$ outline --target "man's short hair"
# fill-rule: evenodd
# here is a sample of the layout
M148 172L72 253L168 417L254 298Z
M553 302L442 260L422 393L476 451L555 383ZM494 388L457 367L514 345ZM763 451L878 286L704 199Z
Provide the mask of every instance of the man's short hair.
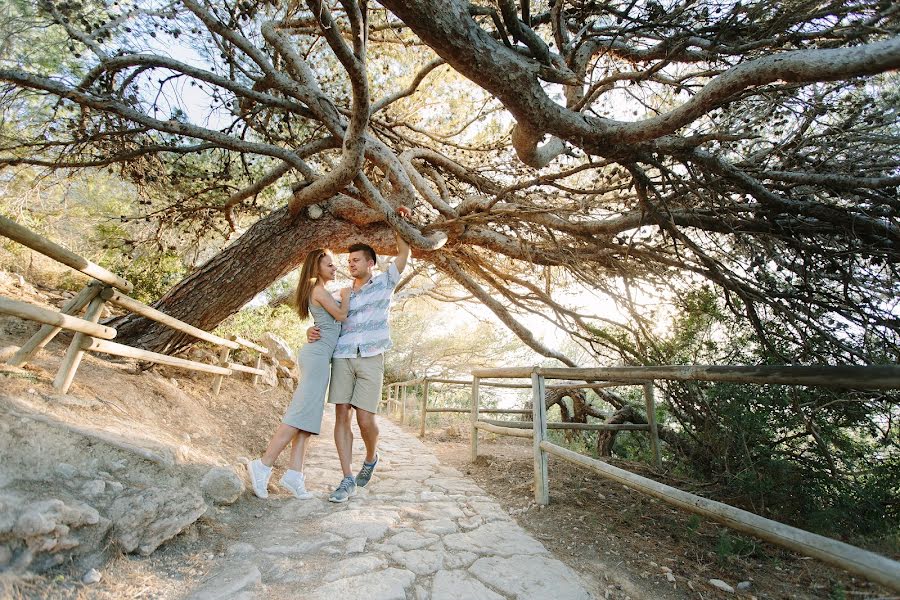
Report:
M357 243L349 247L348 253L358 252L362 251L362 252L366 253L367 257L375 263L377 263L377 256L375 250L370 246L366 244L361 243Z

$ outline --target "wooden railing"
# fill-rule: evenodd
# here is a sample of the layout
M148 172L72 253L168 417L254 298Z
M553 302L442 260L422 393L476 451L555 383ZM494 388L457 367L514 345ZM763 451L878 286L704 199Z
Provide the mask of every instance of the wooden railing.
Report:
M594 389L635 385L643 385L648 414L654 415L648 424L623 424L556 422L547 422L547 428L556 430L621 431L646 431L650 436L650 442L655 464L660 464L658 445L658 438L655 422L655 399L652 384L613 381L600 383L592 382L559 384L546 386L546 390L563 390ZM406 424L409 405L407 398L407 388L422 386L423 392L419 402L419 437L424 438L427 424L427 414L432 413L473 413L473 407L438 407L429 405L429 396L432 384L439 384L473 386L474 380L462 380L427 377L388 384L385 405L390 412L399 413L401 423ZM490 432L517 437L532 437L533 421L520 421L476 419L475 428ZM526 415L532 418L533 408L482 408L478 406L475 414ZM504 382L479 381L477 386L511 389L531 389L533 385ZM473 447L477 448L477 437L473 442ZM510 433L510 429L522 430Z
M386 392L385 406L389 413L397 414L402 424L407 424L408 418L413 412L408 399L408 392L410 388L415 389L422 385L422 397L412 404L418 408L420 431L420 437L424 437L427 417L428 413L469 413L471 409L463 407L441 407L428 405L433 384L470 385L471 381L426 377L388 384ZM483 413L498 414L508 414L531 415L531 409L511 409L491 408L482 410ZM525 388L530 386L500 382L484 382L485 386L492 386L507 388Z
M473 370L471 414L471 457L473 461L478 457L478 430L502 435L532 438L535 500L539 505L549 504L548 458L550 454L585 468L601 476L684 509L720 522L730 527L835 565L895 590L900 592L900 562L854 546L775 521L738 508L677 489L554 444L547 439L548 425L544 400L547 379L581 380L587 383L602 381L644 385L651 439L656 439L656 425L654 419L654 380L687 381L709 381L754 384L774 384L836 387L862 389L900 389L900 366L675 366L603 368L589 369L524 367ZM479 419L479 392L482 378L501 379L531 379L534 412L531 431L507 424L500 425Z
M0 234L74 269L94 279L57 312L27 303L0 297L0 312L45 324L6 363L12 366L23 366L63 329L76 332L54 380L54 389L64 394L70 387L85 351L98 352L214 374L213 393L218 395L223 377L240 371L254 374L253 384L265 373L260 367L263 354L267 354L267 349L237 337L223 338L197 328L142 303L126 295L133 287L131 283L4 217L0 217ZM112 341L117 333L115 329L97 323L105 302L110 303L189 335L221 347L218 365L212 365L135 348ZM243 347L259 353L255 368L229 362L230 352ZM83 318L75 316L85 309Z

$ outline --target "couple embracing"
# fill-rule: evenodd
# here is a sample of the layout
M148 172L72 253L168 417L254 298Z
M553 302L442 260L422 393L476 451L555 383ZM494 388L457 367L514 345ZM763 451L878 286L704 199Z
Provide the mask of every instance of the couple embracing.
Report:
M295 298L296 307L301 318L313 317L314 326L307 330L308 343L300 351L301 380L283 419L270 441L263 456L248 463L247 467L254 494L265 499L273 465L279 454L292 442L289 467L278 483L300 500L313 497L306 489L303 465L309 437L320 433L326 390L328 390L328 402L335 405L334 441L344 477L328 499L332 502L345 503L359 488L368 485L378 463L377 447L379 431L376 420L384 373L384 354L391 346L388 319L391 296L410 255L409 244L397 236L398 254L385 273L373 275L377 256L369 245L355 244L349 248L349 271L353 281L351 286L340 290L340 300L335 299L324 286L335 278L336 269L331 253L323 249L314 250L305 258ZM358 474L354 477L351 466L353 436L350 413L354 410L367 455ZM410 212L402 206L398 211L405 219Z

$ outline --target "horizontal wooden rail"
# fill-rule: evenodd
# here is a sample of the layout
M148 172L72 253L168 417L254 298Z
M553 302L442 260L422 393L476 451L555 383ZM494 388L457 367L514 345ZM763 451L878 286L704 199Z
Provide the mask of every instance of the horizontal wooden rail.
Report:
M630 423L624 424L582 423L554 422L547 422L547 429L566 430L609 431L649 431L651 427L647 424L634 424ZM533 421L503 421L487 419L483 419L482 422L514 428L527 429L533 429Z
M208 342L233 349L239 348L238 343L215 335L183 322L160 311L144 304L118 291L107 288L100 294L104 300L117 305L130 311L165 325L171 328Z
M231 336L231 339L236 343L249 349L254 350L262 354L268 354L268 349L238 336Z
M98 352L130 358L198 371L206 372L221 375L231 375L233 371L224 367L206 364L139 349L113 342L90 338L86 338L81 348L87 351Z
M115 338L117 331L113 328L104 326L76 317L27 303L0 297L0 313L6 314L56 327L67 329L107 340Z
M248 373L261 376L266 374L264 370L251 367L236 363L228 362L226 368L236 371Z
M604 462L584 456L543 440L539 447L546 452L588 469L602 476L686 510L711 518L735 529L819 559L886 586L900 592L900 563L885 557L851 545L768 519L738 508L686 492L624 470Z
M640 385L640 382L626 382L606 382L598 383L594 382L576 383L568 383L552 385L547 385L546 389L551 390L574 389L597 389L633 385ZM489 382L481 381L479 385L487 387L497 387L509 389L532 389L532 384L522 384L499 382ZM472 385L472 380L439 379L427 378L427 382L436 383L460 385Z
M501 414L531 414L533 410L529 409L484 409L480 408L478 413ZM427 407L426 412L429 413L469 413L471 409L467 408L441 408Z
M891 389L900 388L900 365L846 366L789 366L668 365L666 366L590 368L565 368L517 367L473 370L473 376L499 378L527 378L537 374L549 379L576 379L588 381L620 381L643 382L651 380L704 381L739 383L800 385L842 387L861 389Z
M532 430L526 430L514 428L499 426L479 420L474 423L475 429L483 430L491 433L513 437L532 438L533 434Z
M7 218L0 216L0 234L72 268L81 272L88 276L126 292L130 292L134 289L131 283L94 263L50 241Z

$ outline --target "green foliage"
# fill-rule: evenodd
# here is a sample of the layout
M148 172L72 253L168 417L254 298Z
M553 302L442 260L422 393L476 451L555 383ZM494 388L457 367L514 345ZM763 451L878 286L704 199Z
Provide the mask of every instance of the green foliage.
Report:
M716 554L719 560L726 561L734 557L745 558L751 556L755 551L757 546L755 542L749 538L734 533L726 529L720 529L717 538L715 549Z
M664 456L674 471L686 477L717 482L730 503L742 505L759 514L833 536L847 537L887 552L897 548L900 535L900 398L896 392L872 393L792 386L659 382L657 420L681 444L663 444ZM594 332L602 346L619 353L620 360L645 364L784 364L789 356L798 362L822 363L821 356L834 356L829 341L811 330L800 340L776 316L761 314L761 326L769 335L769 344L761 345L746 322L735 317L743 308L734 298L729 311L723 298L708 287L682 291L671 299L677 309L671 313L669 330L639 337L630 331L609 327ZM843 352L889 364L896 361L895 351L880 337L865 338L856 345L848 335ZM650 459L646 435L618 435L613 454L633 460ZM634 392L620 392L628 403L642 410L642 399ZM722 554L730 554L730 540L722 540ZM660 321L664 311L647 320ZM810 315L826 321L829 315Z
M285 340L291 348L299 348L305 341L305 330L312 323L302 321L294 310L284 304L274 309L268 306L247 307L239 311L221 323L215 330L216 334L222 336L234 334L246 339L257 340L267 332L277 335Z

